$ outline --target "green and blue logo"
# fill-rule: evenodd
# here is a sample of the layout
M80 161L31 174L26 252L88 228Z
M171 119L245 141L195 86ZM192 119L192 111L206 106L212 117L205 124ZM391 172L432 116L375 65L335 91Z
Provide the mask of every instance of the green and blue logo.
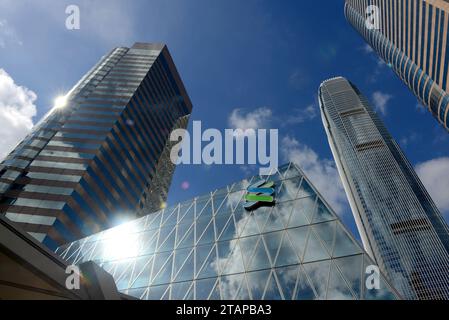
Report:
M261 206L272 206L275 202L274 196L275 190L274 188L275 184L271 181L261 180L251 185L247 188L247 192L245 196L246 203L244 205L245 210L252 210L257 208Z

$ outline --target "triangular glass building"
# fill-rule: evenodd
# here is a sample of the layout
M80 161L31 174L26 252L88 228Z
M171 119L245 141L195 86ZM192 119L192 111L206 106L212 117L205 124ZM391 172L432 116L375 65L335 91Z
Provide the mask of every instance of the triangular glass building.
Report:
M330 299L400 299L399 295L386 281L383 275L379 275L378 287L367 286L373 273L367 272L374 263L349 233L329 206L296 165L287 164L268 177L255 176L209 194L145 216L136 220L61 247L57 251L64 259L75 264L90 260L95 261L114 277L118 288L122 292L141 299L256 299L285 299L289 300ZM247 187L260 179L274 181L275 203L248 211L244 207Z

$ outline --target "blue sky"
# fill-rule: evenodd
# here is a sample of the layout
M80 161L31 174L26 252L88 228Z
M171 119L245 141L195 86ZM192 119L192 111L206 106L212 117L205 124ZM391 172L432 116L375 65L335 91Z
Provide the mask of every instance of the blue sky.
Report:
M255 121L261 128L279 128L281 164L289 159L299 161L319 189L340 214L347 225L355 232L353 220L337 175L319 113L316 97L319 84L327 78L341 75L354 82L376 107L385 123L423 179L435 200L448 220L449 204L447 193L449 186L449 135L428 112L419 107L416 99L402 82L367 47L362 39L345 20L343 13L343 0L307 1L229 0L161 1L102 1L0 0L0 68L3 72L3 79L9 79L9 87L22 94L17 105L26 104L19 110L25 124L11 124L8 117L0 115L0 133L8 143L2 148L6 149L30 129L30 120L36 123L52 106L54 98L70 89L100 58L115 46L131 46L135 41L167 43L194 106L191 120L201 120L204 128L230 128L243 121ZM175 203L226 185L257 172L254 167L230 166L181 165L177 168L170 192L169 203ZM81 11L81 30L67 30L65 26L65 7L70 4L77 4ZM2 97L0 85L0 111L8 110L1 101ZM188 182L189 189L182 188L183 182Z

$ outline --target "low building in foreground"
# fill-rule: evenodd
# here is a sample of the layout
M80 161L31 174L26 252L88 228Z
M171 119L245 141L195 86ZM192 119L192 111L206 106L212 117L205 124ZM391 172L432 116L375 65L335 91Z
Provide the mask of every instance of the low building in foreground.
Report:
M279 168L277 173L266 178L257 176L234 184L206 195L145 216L133 221L58 248L56 252L69 263L78 264L93 260L113 276L120 292L142 299L353 299L399 299L397 292L388 284L383 275L375 273L376 267L368 255L346 229L337 216L300 170L292 163ZM251 207L253 211L247 211L244 206L248 186L260 185L260 179L274 182L274 201L262 202Z
M78 270L74 271L67 263L22 229L15 223L0 215L0 300L121 300L136 299L118 292L113 277L91 261L80 264ZM80 275L77 280L72 280L74 275Z

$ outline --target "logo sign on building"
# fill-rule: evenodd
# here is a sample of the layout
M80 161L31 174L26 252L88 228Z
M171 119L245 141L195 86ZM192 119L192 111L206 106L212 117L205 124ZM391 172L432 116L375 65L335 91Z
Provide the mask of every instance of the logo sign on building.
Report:
M261 206L270 206L274 205L275 201L274 196L275 190L274 188L275 184L271 181L261 180L251 185L247 188L247 192L245 196L246 203L244 205L245 210L252 210L256 209Z

